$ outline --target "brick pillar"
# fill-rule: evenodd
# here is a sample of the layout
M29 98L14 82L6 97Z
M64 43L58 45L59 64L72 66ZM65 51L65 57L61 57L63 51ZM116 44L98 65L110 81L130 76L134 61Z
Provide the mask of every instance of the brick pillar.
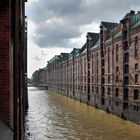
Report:
M12 100L13 96L12 81L12 47L10 37L10 16L9 3L5 0L5 2L2 1L0 8L0 119L1 119L11 127L13 128L13 122L12 124L13 116L12 112L13 108L13 104Z

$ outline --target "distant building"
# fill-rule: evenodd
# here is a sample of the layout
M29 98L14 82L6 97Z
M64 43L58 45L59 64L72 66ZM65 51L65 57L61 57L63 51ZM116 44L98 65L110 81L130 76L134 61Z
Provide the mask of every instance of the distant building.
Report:
M65 53L55 56L48 62L48 89L62 94L73 98L85 103L89 104L107 111L117 115L121 117L140 124L140 12L136 13L134 11L130 11L130 12L126 14L119 24L110 22L101 22L100 27L100 33L87 33L87 40L81 49L75 49L69 54Z
M40 69L35 71L32 75L32 83L35 83L33 84L40 86L38 85L43 86L47 86L47 83L48 79L47 81L48 75L47 77L48 72L47 71L47 67Z

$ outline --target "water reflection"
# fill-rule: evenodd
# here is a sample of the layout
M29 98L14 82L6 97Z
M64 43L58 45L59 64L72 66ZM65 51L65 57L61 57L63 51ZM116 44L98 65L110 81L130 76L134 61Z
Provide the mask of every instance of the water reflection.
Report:
M108 114L102 111L86 105L71 99L57 94L48 93L46 90L40 90L36 88L29 88L29 109L28 114L26 118L26 140L140 140L140 126L138 126L134 124L127 121L125 121L117 117L110 114Z

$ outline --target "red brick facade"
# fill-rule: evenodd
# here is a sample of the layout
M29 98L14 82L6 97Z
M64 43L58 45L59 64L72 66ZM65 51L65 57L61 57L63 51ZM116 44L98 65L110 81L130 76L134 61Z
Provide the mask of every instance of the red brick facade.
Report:
M123 118L131 121L140 124L140 56L140 12L136 13L133 11L131 11L125 15L125 16L120 22L119 24L115 23L105 22L101 22L100 27L100 33L87 33L87 40L81 49L74 49L70 54L62 53L58 56L54 56L48 63L48 89L56 92L70 97L80 101L94 106L117 115Z
M10 41L9 41L11 37L10 34L10 25L11 27L10 19L9 6L5 3L3 7L1 4L0 9L0 44L0 113L0 118L5 121L5 122L13 127L13 123L10 124L11 120L12 118L13 120L13 116L10 117L10 106L12 110L12 108L13 104L10 102L10 98L13 98L13 93L12 95L13 90L12 83L10 79L11 74L10 69L12 70L13 68L11 64L12 64L12 58L11 60L12 54L12 50L13 48Z
M25 92L24 88L25 78L25 73L24 60L25 62L24 49L25 46L24 41L24 9L24 4L25 0L19 0L21 1L13 0L2 0L0 6L0 119L4 122L13 130L14 138L15 140L19 140L24 138L24 122L25 104L25 100L24 96Z

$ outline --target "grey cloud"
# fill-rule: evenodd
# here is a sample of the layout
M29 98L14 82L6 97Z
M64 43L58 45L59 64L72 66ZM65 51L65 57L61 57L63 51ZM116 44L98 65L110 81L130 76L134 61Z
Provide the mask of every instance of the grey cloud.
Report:
M27 10L28 18L34 22L37 27L35 31L34 40L40 47L56 46L61 47L68 47L69 45L68 43L70 39L74 38L79 37L82 33L80 29L82 26L90 24L93 22L108 21L119 22L128 11L133 8L135 11L135 8L140 9L140 5L139 0L39 0L37 1L33 1L31 6L26 8L28 9Z
M63 21L59 23L59 19L57 22L57 19L53 20L50 19L51 25L49 22L48 24L44 22L45 23L40 24L36 30L35 29L36 35L35 37L34 35L34 40L36 40L36 43L39 45L43 47L49 46L52 45L50 46L60 47L64 47L66 42L70 39L81 35L81 33L80 28L79 28L75 25L68 25L70 24L66 22L68 21Z

